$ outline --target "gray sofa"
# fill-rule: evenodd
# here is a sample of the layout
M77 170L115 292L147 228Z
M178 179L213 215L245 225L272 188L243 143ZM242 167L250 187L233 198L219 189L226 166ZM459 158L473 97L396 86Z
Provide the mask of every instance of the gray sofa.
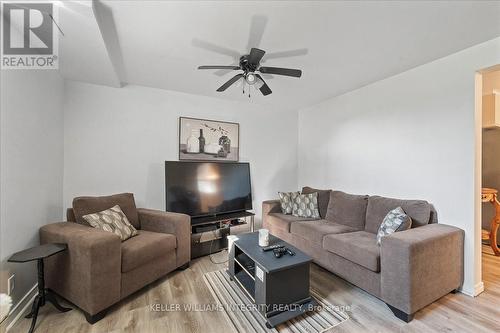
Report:
M263 226L273 234L292 244L312 257L314 262L384 301L397 317L407 322L411 321L415 312L450 292L454 292L462 285L463 275L463 251L464 231L452 226L437 223L437 215L432 205L422 200L401 200L377 196L353 195L339 191L321 190L305 187L303 193L318 192L318 201L321 220L312 220L282 214L279 200L263 201ZM386 214L399 206L413 219L412 228L383 237L380 246L376 244L376 233Z

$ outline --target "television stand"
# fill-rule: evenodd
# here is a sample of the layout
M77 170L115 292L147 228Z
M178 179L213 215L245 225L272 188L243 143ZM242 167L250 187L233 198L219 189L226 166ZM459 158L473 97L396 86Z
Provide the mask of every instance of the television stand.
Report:
M238 234L250 231L254 232L254 213L247 211L240 212L236 212L211 216L197 217L193 217L191 220L191 259L215 253L227 248L228 244L226 236Z
M250 222L251 232L255 231L254 230L254 218L255 214L251 212L247 211L240 211L242 212L237 212L221 214L209 216L195 217L191 217L191 222L192 226L196 226L204 224L229 220L241 218L250 218Z

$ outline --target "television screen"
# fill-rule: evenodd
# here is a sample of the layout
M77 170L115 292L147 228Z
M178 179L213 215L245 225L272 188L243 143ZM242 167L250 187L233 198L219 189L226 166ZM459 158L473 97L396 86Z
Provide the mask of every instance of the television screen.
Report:
M188 162L166 161L165 166L166 198L166 211L183 213L194 217L215 215L252 209L252 201L249 163Z

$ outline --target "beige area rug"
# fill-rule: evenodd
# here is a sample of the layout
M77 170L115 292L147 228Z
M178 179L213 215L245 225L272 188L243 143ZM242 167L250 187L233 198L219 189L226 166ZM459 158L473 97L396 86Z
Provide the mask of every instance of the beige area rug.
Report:
M266 328L264 318L256 309L252 309L252 302L244 293L234 281L231 281L228 275L223 269L219 271L209 272L204 274L204 279L212 294L217 302L226 314L229 321L234 327L237 332L259 332L300 333L317 333L324 332L336 326L349 319L348 315L339 308L331 304L320 295L313 289L311 289L311 295L318 303L319 307L319 311L311 311L279 325L273 329Z

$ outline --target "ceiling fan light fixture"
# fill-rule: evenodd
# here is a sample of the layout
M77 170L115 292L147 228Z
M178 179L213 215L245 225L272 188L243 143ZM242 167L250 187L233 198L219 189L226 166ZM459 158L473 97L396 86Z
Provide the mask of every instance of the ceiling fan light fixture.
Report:
M255 84L257 80L255 79L257 79L255 74L250 72L245 75L245 79L248 84L251 85Z

